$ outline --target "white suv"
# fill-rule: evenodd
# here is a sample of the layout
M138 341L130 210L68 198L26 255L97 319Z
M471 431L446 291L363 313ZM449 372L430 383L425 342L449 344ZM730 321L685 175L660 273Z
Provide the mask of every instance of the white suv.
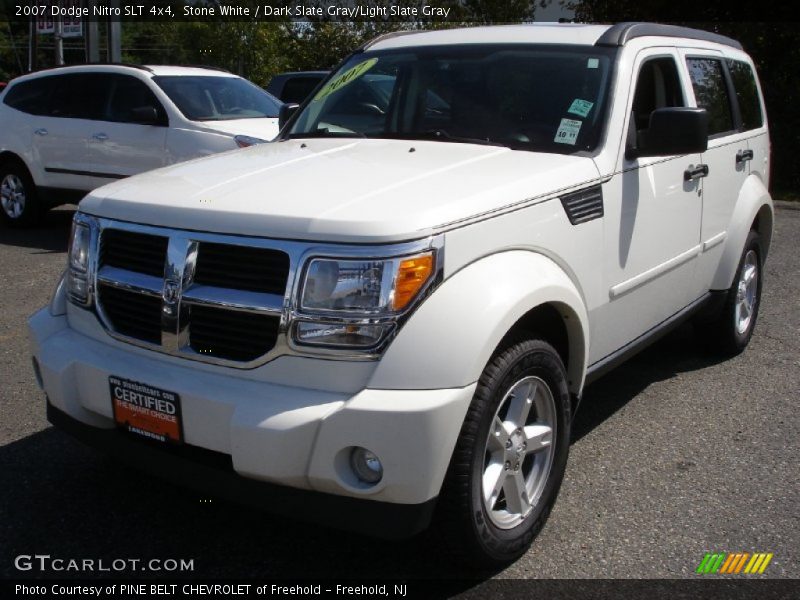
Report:
M690 315L709 344L729 356L745 349L755 326L773 223L767 121L752 61L736 42L718 35L671 26L624 24L614 26L525 25L414 33L380 38L351 55L285 125L277 142L160 170L96 190L83 201L75 218L68 268L50 304L29 320L34 364L52 423L147 470L287 515L387 536L413 535L435 520L459 552L489 563L512 560L524 552L551 512L565 471L572 421L586 384Z
M89 191L112 181L185 160L246 146L272 139L277 133L280 101L250 82L227 72L204 68L160 66L84 65L46 70L21 77L11 82L0 98L0 123L0 217L10 224L34 224L45 208L78 200Z

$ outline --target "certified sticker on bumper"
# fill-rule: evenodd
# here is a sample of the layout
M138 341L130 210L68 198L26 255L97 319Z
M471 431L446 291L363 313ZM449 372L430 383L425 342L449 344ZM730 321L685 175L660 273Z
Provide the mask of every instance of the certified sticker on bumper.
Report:
M167 443L181 443L181 419L179 395L138 382L110 376L109 383L115 421L127 431L146 438Z

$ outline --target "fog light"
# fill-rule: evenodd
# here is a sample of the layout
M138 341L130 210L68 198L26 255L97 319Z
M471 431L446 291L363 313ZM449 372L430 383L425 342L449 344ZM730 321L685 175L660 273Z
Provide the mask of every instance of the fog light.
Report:
M354 472L360 481L369 484L376 484L382 479L383 473L383 468L380 460L374 453L362 447L357 447L352 450L350 460L351 466Z

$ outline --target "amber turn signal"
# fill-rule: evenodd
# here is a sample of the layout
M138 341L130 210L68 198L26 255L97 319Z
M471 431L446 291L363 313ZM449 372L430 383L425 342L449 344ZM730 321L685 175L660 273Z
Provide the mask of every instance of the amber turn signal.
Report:
M432 253L425 254L405 259L400 262L397 274L393 304L394 310L401 310L407 306L415 297L432 275L434 262Z

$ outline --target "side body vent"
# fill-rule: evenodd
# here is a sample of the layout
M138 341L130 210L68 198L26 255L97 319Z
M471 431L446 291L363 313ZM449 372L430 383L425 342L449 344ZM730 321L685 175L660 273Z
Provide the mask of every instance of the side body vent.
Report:
M603 217L604 213L604 209L601 185L585 189L564 195L560 198L565 211L572 225L576 225L599 218Z

